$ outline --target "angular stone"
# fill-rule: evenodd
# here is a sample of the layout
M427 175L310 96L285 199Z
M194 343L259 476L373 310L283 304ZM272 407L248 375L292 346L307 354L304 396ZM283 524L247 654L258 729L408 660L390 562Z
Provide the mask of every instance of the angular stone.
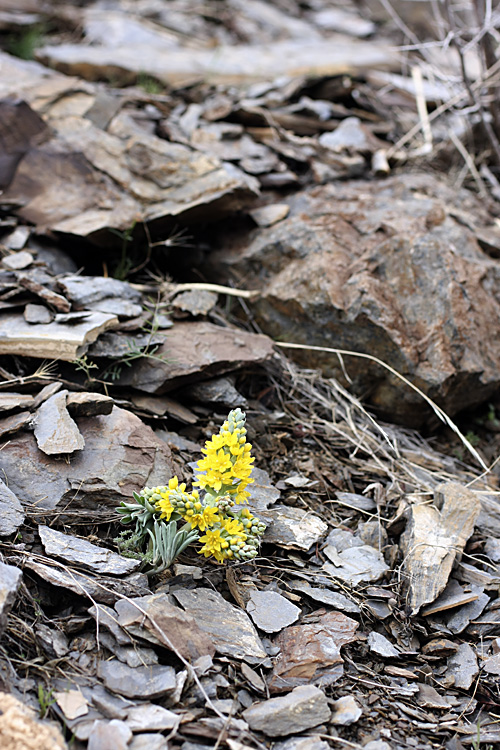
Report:
M0 420L0 440L25 428L31 427L33 415L29 412L23 411Z
M181 384L223 373L249 364L263 361L271 356L273 348L272 341L265 336L231 328L223 328L207 322L180 322L165 334L165 342L155 353L155 359L145 358L139 361L123 372L120 378L120 385L131 385L140 390L150 393L161 393L174 388ZM163 357L166 361L159 361Z
M86 444L76 424L69 414L66 407L66 397L69 391L63 390L52 396L40 406L36 414L34 432L39 449L47 455L55 455L72 453L77 450L82 450Z
M200 622L188 613L170 603L169 598L163 593L135 599L118 601L115 608L118 614L118 625L131 634L161 645L168 649L177 651L186 659L192 662L201 657L208 655L212 657L215 653L215 647L209 634L205 632Z
M95 619L99 630L106 629L111 633L118 644L124 646L132 644L133 640L118 623L117 613L112 608L102 604L96 604L88 609L89 614Z
M99 393L69 393L66 400L67 410L72 417L87 417L99 415L106 415L110 414L113 408L114 402L113 398Z
M408 593L408 605L412 615L417 613L423 605L434 601L446 586L455 559L461 552L474 529L474 525L480 511L480 501L474 492L456 483L452 482L438 486L435 490L435 505L420 504L411 507L409 522L400 542L403 559L403 571Z
M94 725L88 739L88 750L127 750L129 741L132 737L132 732L126 723L117 719L113 719L110 721L95 721Z
M400 656L400 652L396 649L386 637L374 631L369 633L367 641L371 651L385 658L396 658Z
M325 563L322 568L327 571L336 578L339 578L353 586L363 582L373 582L378 580L389 570L389 566L385 562L383 555L376 549L368 545L362 545L346 549L340 553L337 553L335 548L328 545L324 550L325 554L331 560L333 564Z
M265 522L269 524L264 537L266 542L283 546L288 549L301 549L307 551L323 537L328 528L327 524L319 517L305 510L283 505L275 505L271 511L260 511L259 514Z
M106 578L102 577L98 579L93 578L90 574L85 575L79 573L74 570L68 571L58 567L46 565L27 558L24 565L36 573L45 581L53 585L68 589L80 596L87 596L90 600L112 605L123 596L131 597L148 593L146 575L142 576L137 580L131 579L130 582L126 579Z
M33 261L33 255L26 251L22 251L13 253L2 258L2 265L11 270L21 270L29 266Z
M340 653L341 646L356 640L355 632L359 626L356 621L338 612L332 612L318 616L317 621L284 629L276 638L275 645L281 649L275 660L273 672L267 684L271 692L283 692L297 686L311 683L323 686L331 684L340 678L343 673L342 659Z
M14 603L17 593L22 581L22 572L17 567L0 562L0 635L2 635L6 627L9 613Z
M229 377L220 377L204 382L195 384L188 387L187 393L190 398L203 403L211 403L222 404L230 409L238 407L245 409L247 403L245 398L238 392L234 385L233 378Z
M313 736L297 737L293 737L281 742L274 743L273 750L329 750L330 747L328 743L323 740L318 736L312 735ZM241 750L238 748L231 748L231 750Z
M271 699L254 705L243 711L243 717L253 731L259 731L270 737L286 736L307 730L329 720L331 715L326 697L320 689L311 685L306 685L296 688L285 696Z
M161 706L154 704L142 704L129 709L127 713L127 724L132 732L151 731L160 731L176 729L180 721L180 716L173 712Z
M287 217L291 208L288 204L280 203L270 204L251 210L250 215L259 227L268 227L273 225Z
M131 668L117 660L101 661L98 666L98 675L109 690L127 698L152 699L166 697L176 689L175 671L172 667L159 665Z
M57 316L52 323L34 326L26 322L22 316L14 314L4 315L0 322L0 354L7 354L53 360L73 361L85 353L89 345L104 331L117 325L119 320L112 314L94 312L92 313L69 313L63 316Z
M160 734L145 733L135 735L128 747L128 750L168 750L169 746L166 737ZM184 745L189 743L184 743Z
M346 696L338 699L333 703L333 711L331 721L334 725L347 726L356 722L362 716L362 710L355 700L352 696Z
M451 633L456 634L461 633L468 626L471 621L476 619L483 611L490 600L489 596L483 592L482 587L472 587L473 593L477 594L477 599L469 603L462 606L445 620L446 626Z
M486 542L484 549L484 554L488 556L493 562L500 562L500 539L494 538L488 538Z
M43 324L47 324L51 323L53 319L53 315L47 307L43 305L28 303L24 310L24 318L26 322L32 325Z
M447 668L446 675L454 677L454 687L461 689L468 690L478 673L479 669L475 652L468 643L460 643L456 653L447 659Z
M8 536L16 532L18 528L22 525L25 515L20 501L4 482L0 478L0 536Z
M0 413L5 413L19 408L28 409L33 406L34 402L33 396L24 394L5 392L0 392Z
M313 587L305 581L299 581L295 580L290 582L295 590L299 591L314 600L338 610L354 613L360 613L360 608L356 603L344 595L326 588Z
M39 450L33 435L26 433L18 434L2 445L2 465L9 482L9 487L21 500L35 505L39 508L53 509L61 504L65 508L69 503L72 510L85 508L92 509L103 506L114 508L123 500L130 500L134 491L138 492L146 485L153 486L161 484L178 472L172 460L171 452L167 445L155 436L153 431L137 417L128 411L114 407L111 414L79 419L78 427L85 440L85 450L78 452L68 464L42 454Z
M463 605L476 601L479 595L477 586L474 586L474 590L465 591L454 578L449 581L447 586L434 602L422 608L421 613L424 616L433 615Z
M38 526L38 532L46 553L51 557L57 557L70 564L77 564L101 574L114 575L125 575L138 569L142 561L124 557L106 548L95 545L84 539L65 534L47 526Z
M273 633L281 631L285 627L290 625L297 620L301 613L300 608L293 604L287 599L278 593L271 591L260 591L256 590L250 592L250 599L245 607L257 627L267 633Z
M249 617L240 609L234 606L224 599L221 594L210 589L199 588L194 590L180 589L173 591L173 595L184 609L195 618L199 628L209 635L215 645L217 652L230 657L243 659L247 657L266 658L267 654Z
M176 296L172 303L172 307L176 310L188 313L193 316L205 316L210 312L217 303L218 299L218 295L207 290L194 289L182 292Z
M71 300L74 310L91 310L118 315L124 315L119 306L123 302L131 302L130 309L125 315L129 317L139 316L142 312L141 301L141 293L130 286L127 282L112 278L99 276L95 277L74 275L76 276L65 276L58 282L67 298Z
M418 683L418 690L417 703L425 708L442 709L447 709L451 708L451 704L442 696L437 692L435 688L430 685L423 683Z
M377 182L355 180L306 189L289 198L290 215L274 226L225 237L221 249L210 256L220 279L245 279L248 288L261 290L261 295L248 303L262 331L276 340L308 346L333 347L374 356L407 377L451 415L491 397L500 383L500 342L496 334L496 322L500 316L500 298L498 294L499 262L487 256L478 245L474 232L460 220L464 213L472 215L478 228L492 223L483 204L467 191L457 191L451 182L423 173L408 173ZM419 395L375 362L345 355L341 365L335 355L320 351L284 349L306 367L321 367L326 375L345 383L342 366L353 381L350 387L391 419L419 426L433 414ZM441 221L432 222L440 207Z

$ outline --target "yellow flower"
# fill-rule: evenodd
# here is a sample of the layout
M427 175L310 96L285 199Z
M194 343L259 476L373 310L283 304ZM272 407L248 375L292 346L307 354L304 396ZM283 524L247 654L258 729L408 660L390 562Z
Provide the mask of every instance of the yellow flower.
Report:
M244 532L244 528L242 524L235 518L231 519L225 519L223 526L224 530L231 536L236 536L234 535L240 536Z
M174 491L184 492L186 488L186 484L184 483L179 484L178 476L175 476L169 480L168 488L158 488L161 499L156 504L157 509L161 511L161 515L160 518L165 518L168 522L174 510L170 500L170 494Z
M199 539L200 542L205 542L204 546L199 550L199 554L203 554L205 557L209 557L210 555L214 555L221 552L221 546L222 542L220 529L216 529L212 530L207 530L206 534Z
M192 528L198 528L204 532L207 527L212 526L216 523L220 522L220 518L217 514L217 508L210 506L206 506L202 511L195 514L190 517L184 519L190 522Z

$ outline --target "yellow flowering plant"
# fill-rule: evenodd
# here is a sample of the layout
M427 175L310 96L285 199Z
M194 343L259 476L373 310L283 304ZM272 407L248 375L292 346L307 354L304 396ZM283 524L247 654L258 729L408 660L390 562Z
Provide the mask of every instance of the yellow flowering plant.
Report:
M177 555L195 540L203 543L198 552L207 558L212 557L220 563L230 560L249 560L257 556L260 540L267 526L244 506L251 493L245 488L253 482L251 475L254 459L251 455L251 444L246 442L245 414L239 408L231 411L217 434L207 441L203 450L204 457L197 462L196 479L191 492L186 492L186 483L180 483L177 477L170 478L168 485L144 489L139 493L134 493L134 503L120 503L118 510L123 524L135 523L135 530L122 532L117 541L121 554L141 558L149 573L159 572L170 566ZM180 520L185 523L179 528Z

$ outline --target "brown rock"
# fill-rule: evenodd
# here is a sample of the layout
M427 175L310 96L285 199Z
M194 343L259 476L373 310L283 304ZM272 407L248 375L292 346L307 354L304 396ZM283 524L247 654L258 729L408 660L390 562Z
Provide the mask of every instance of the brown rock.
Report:
M149 393L162 393L185 383L230 371L251 363L260 362L270 357L273 349L272 341L265 336L231 328L223 328L207 322L179 322L165 335L166 341L155 353L155 359L145 358L126 370L120 378L120 385L130 385ZM165 361L158 361L161 356Z
M76 417L89 417L99 415L106 415L110 414L113 408L113 399L103 394L82 392L82 393L69 393L66 400L67 409L71 416Z
M341 349L373 355L402 373L451 414L487 399L500 383L500 340L497 335L497 322L500 316L499 263L482 252L472 231L454 218L447 206L473 214L478 223L488 224L487 213L475 197L464 191L459 193L444 181L427 174L407 174L382 181L335 183L302 191L289 199L290 215L272 227L255 229L249 239L248 234L224 239L222 249L210 256L220 277L244 278L248 288L261 290L261 296L249 302L262 330L276 340ZM376 363L345 356L344 363L355 389L391 418L419 425L432 413L420 396ZM308 367L317 366L346 383L336 355L318 352L285 350ZM441 224L429 223L425 219L438 201L447 208Z
M123 500L131 499L133 491L140 491L145 485L154 486L163 483L177 471L171 457L170 449L138 417L127 411L114 407L110 415L79 419L79 429L85 440L85 449L73 457L68 464L40 453L33 435L26 433L17 435L2 445L2 465L9 482L9 486L22 502L34 503L39 508L56 508L61 502L64 508L70 503L72 510L79 508L114 507Z
M356 621L339 612L332 612L318 616L318 622L285 628L276 638L276 644L281 650L275 662L272 676L268 682L269 690L274 693L286 691L301 685L314 684L324 686L331 684L340 678L343 673L342 659L340 653L340 647L356 639L355 632L359 626Z

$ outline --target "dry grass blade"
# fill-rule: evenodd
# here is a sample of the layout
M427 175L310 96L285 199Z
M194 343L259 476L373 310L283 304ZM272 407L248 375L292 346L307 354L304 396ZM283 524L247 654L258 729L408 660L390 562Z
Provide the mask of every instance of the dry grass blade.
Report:
M372 355L364 353L334 348L300 344L276 341L275 344L281 348L287 349L296 349L308 351L319 351L336 355L345 356L350 356L367 360L377 364L385 369L400 380L408 387L415 391L433 410L437 417L451 429L459 438L467 450L485 471L489 471L489 469L479 454L466 438L457 426L445 412L428 396L403 375L386 363Z

